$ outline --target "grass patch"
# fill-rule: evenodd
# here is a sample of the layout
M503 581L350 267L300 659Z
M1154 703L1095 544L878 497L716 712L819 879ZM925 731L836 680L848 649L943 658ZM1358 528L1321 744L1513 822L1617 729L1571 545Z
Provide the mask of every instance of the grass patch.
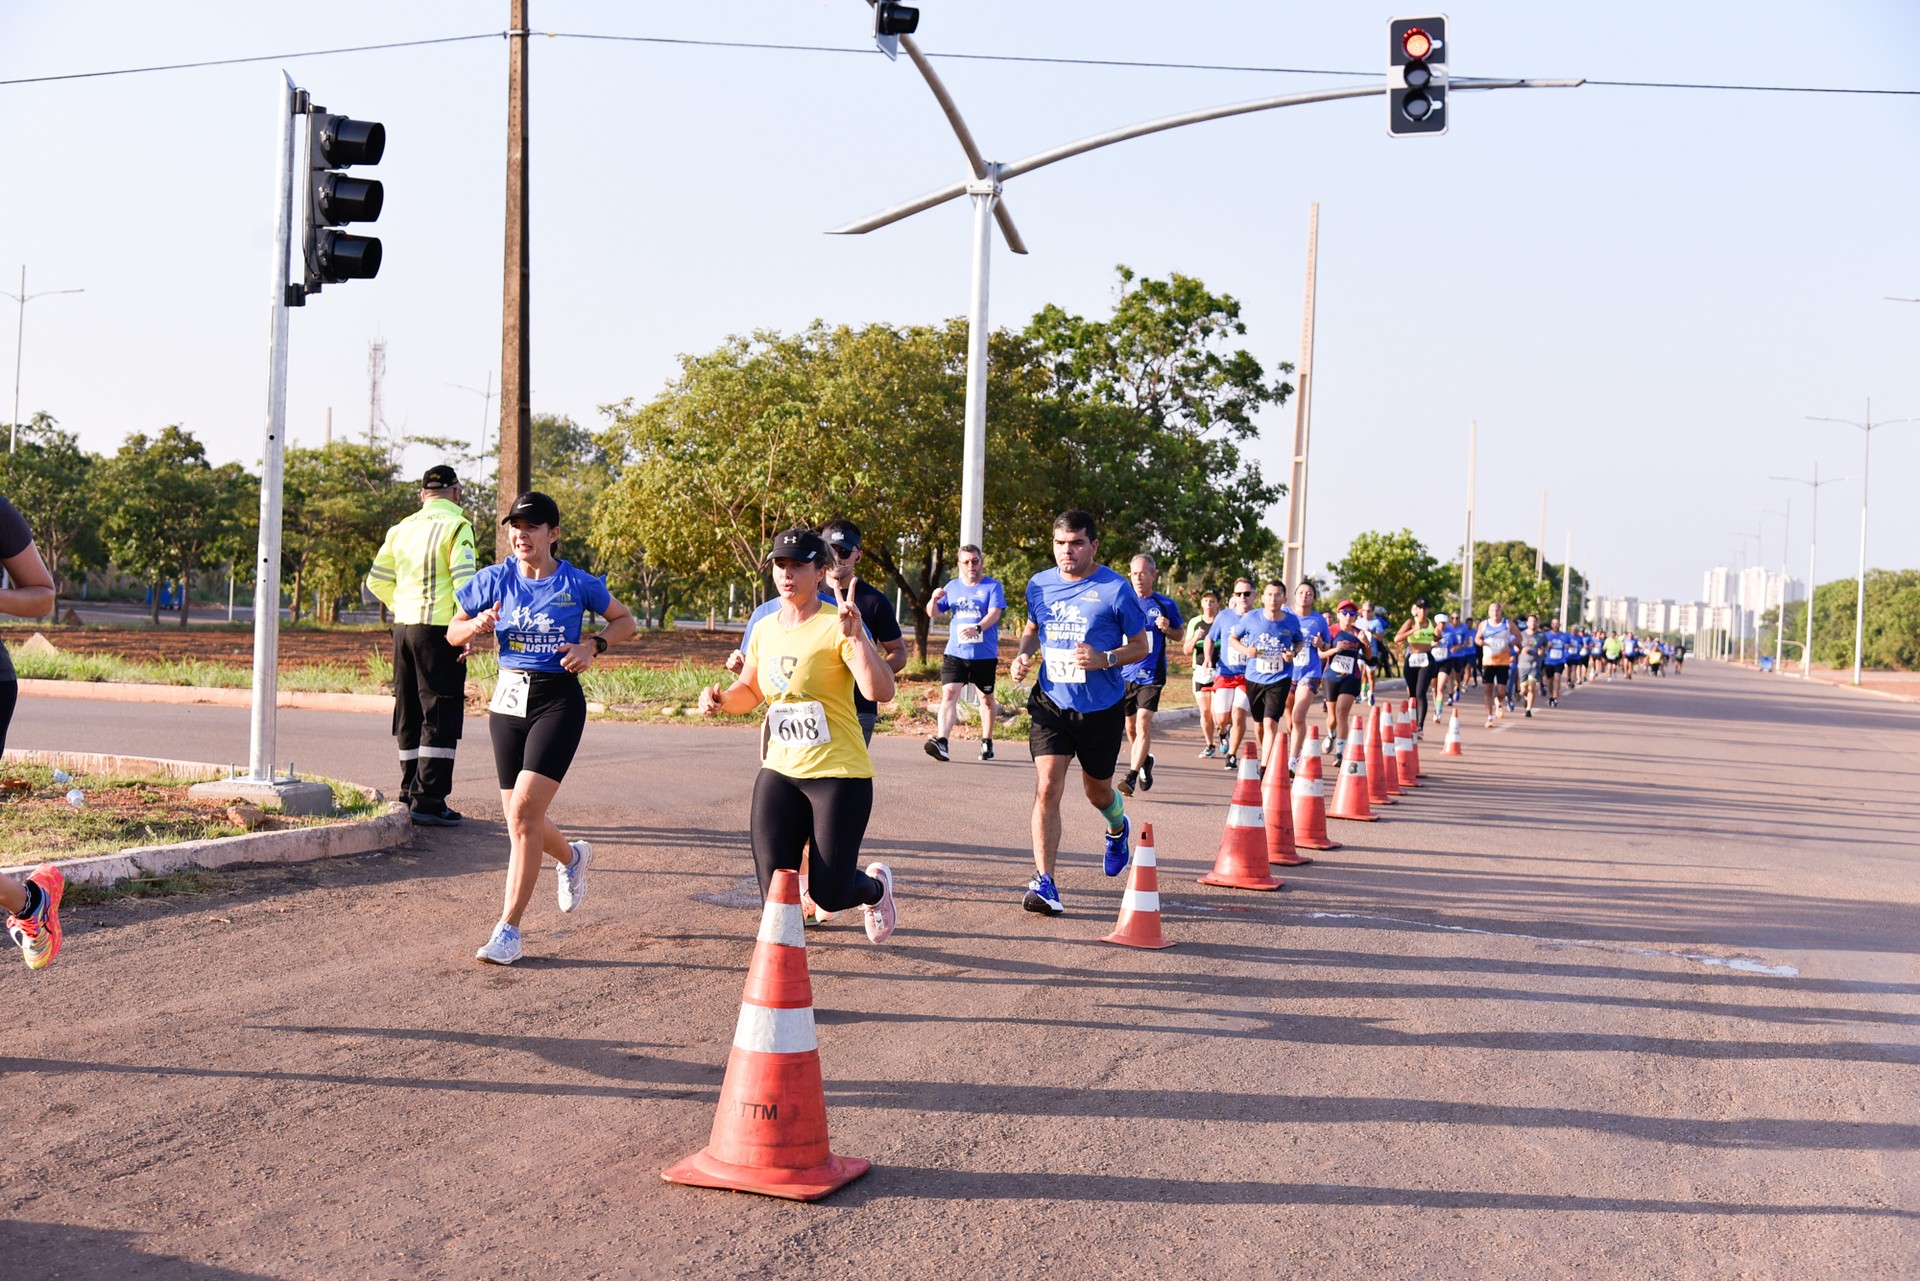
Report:
M209 688L248 689L252 684L252 667L198 660L134 661L111 655L76 653L47 654L15 651L12 655L17 675L22 678L102 683L137 683ZM304 692L383 693L390 687L392 672L390 657L372 654L359 667L342 663L316 664L282 670L277 683L281 690Z
M124 900L176 896L198 896L221 891L229 887L228 879L206 870L187 868L163 876L126 878L107 886L84 884L70 884L63 895L62 904L67 907L101 905Z

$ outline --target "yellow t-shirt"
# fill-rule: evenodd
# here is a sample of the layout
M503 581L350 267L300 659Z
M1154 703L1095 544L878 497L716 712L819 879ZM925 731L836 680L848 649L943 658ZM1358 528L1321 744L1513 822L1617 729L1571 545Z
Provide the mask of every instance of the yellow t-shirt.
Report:
M812 618L792 628L782 624L777 613L755 625L744 658L755 668L759 687L770 705L762 735L764 766L792 778L872 778L874 773L853 702L855 683L850 666L858 642L843 635L835 611L823 605Z

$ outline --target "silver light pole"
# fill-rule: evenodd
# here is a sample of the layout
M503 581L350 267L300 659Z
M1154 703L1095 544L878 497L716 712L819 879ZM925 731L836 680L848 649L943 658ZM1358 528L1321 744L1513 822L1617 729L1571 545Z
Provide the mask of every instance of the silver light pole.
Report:
M1868 522L1868 498L1870 471L1870 451L1871 433L1877 427L1920 420L1914 417L1897 418L1876 423L1872 420L1871 403L1869 398L1865 422L1829 417L1807 416L1809 421L1831 422L1854 426L1863 431L1863 459L1860 540L1856 603L1856 633L1854 647L1854 667L1852 683L1857 687L1861 682L1864 636L1864 599Z
M1763 516L1770 515L1782 517L1783 523L1782 546L1782 566L1776 622L1775 674L1783 671L1783 654L1785 617L1788 545L1791 525L1790 500L1785 510L1761 509ZM1765 592L1763 587L1762 603L1764 607Z
M1739 586L1734 600L1735 646L1735 663L1744 665L1745 657L1746 622L1744 601L1746 576L1746 540L1751 539L1757 540L1757 535L1741 531L1729 531L1730 536L1740 539L1739 554L1741 566L1737 582ZM1756 546L1756 562L1758 559L1758 550Z
M1812 480L1776 475L1770 479L1808 485L1812 491L1812 511L1809 554L1809 576L1807 582L1807 613L1803 651L1803 679L1810 679L1811 651L1813 632L1813 609L1817 584L1817 535L1818 491L1821 486L1851 479L1850 477L1833 477L1821 481L1816 461Z
M17 448L24 326L24 309L27 302L41 297L65 294L76 294L86 292L83 288L48 290L30 294L26 293L26 268L24 263L21 268L20 292L16 294L0 289L0 295L14 299L18 305L16 336L16 366L9 447L9 453L17 452Z

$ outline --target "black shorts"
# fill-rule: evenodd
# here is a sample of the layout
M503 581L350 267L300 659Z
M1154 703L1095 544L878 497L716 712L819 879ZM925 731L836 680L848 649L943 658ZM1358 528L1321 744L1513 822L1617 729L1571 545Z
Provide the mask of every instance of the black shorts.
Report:
M1330 678L1325 685L1327 701L1332 702L1343 696L1359 697L1362 689L1362 679L1357 675L1344 677Z
M1483 668L1484 678L1492 684L1505 688L1509 683L1510 665L1488 665Z
M1547 664L1544 669L1547 679L1557 679L1563 676L1564 668L1565 664Z
M499 788L511 791L523 769L557 781L563 780L579 743L587 717L586 702L578 676L571 673L531 672L526 716L490 713L488 720Z
M1137 711L1144 710L1155 712L1159 711L1159 703L1164 684L1149 684L1127 681L1122 705L1126 717L1131 718Z
M994 691L998 658L966 659L943 655L940 670L941 685L956 684L977 686L983 693L990 694Z
M1267 685L1250 681L1247 686L1252 718L1257 721L1262 720L1280 721L1285 719L1287 702L1292 683L1291 678L1287 677Z
M1085 776L1105 781L1113 776L1123 742L1125 718L1124 701L1094 712L1079 712L1060 708L1049 696L1036 689L1029 701L1030 724L1028 737L1031 756L1036 760L1043 756L1070 756L1078 759Z

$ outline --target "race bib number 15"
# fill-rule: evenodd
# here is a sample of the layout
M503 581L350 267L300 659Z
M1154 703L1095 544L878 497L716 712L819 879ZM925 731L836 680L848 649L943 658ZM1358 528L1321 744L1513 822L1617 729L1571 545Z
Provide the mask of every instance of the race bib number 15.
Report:
M500 670L489 706L490 712L524 718L527 714L530 681L526 671Z

